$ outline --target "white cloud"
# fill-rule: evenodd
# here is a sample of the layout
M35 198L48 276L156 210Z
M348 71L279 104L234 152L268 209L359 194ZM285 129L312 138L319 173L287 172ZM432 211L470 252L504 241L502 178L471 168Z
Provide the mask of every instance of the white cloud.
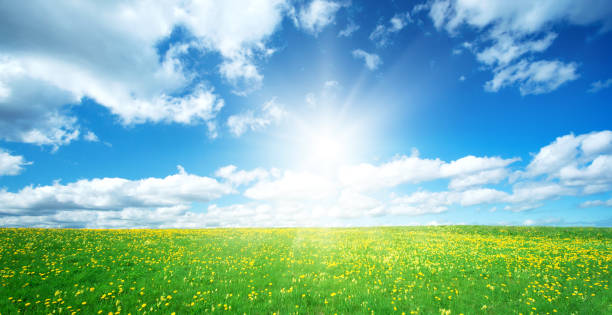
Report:
M82 97L91 98L117 115L124 124L152 122L170 122L186 124L206 123L214 118L224 103L211 86L194 84L195 72L185 67L181 58L191 49L207 52L218 52L222 58L218 73L235 86L237 93L244 93L259 87L263 78L256 66L256 61L269 55L270 49L266 47L268 39L277 29L287 9L287 4L283 0L253 1L246 4L242 1L185 1L178 3L163 1L153 3L143 2L106 2L78 3L71 1L57 1L52 4L45 1L14 2L3 7L3 17L0 28L11 32L0 32L0 133L3 140L59 146L79 138L79 127L75 118L70 115L68 104L79 104ZM181 25L194 35L194 41L174 43L160 57L155 45L169 36L176 25Z
M350 21L345 28L338 33L338 37L350 37L355 31L359 30L360 26L356 24L352 21ZM0 94L1 96L1 92Z
M386 31L384 25L383 25L378 24L372 32L369 37L369 39L375 42L379 46L384 46L387 44Z
M339 215L349 214L333 212L337 209L305 208L295 204L278 204L246 203L226 206L220 206L213 204L207 207L205 212L190 211L189 207L179 206L154 208L156 209L128 208L117 211L78 210L62 211L53 214L32 216L10 216L0 217L0 226L68 227L75 228L198 228L221 227L259 227L300 226L342 226L342 221L338 221Z
M489 188L477 188L473 189L467 190L460 193L460 198L459 202L461 206L468 206L501 202L508 198L508 194L505 192Z
M584 137L577 137L572 134L569 134L558 138L550 144L541 148L526 168L528 175L535 176L542 174L552 174L554 177L562 167L571 163L575 160L579 153L578 149Z
M520 204L516 205L509 205L503 208L507 211L517 212L521 212L533 210L539 208L543 206L543 204Z
M594 132L578 136L581 140L580 148L583 153L586 157L590 157L594 156L598 154L602 154L606 153L608 154L612 153L612 131L605 130L598 132Z
M545 51L558 35L550 31L553 25L566 22L571 24L582 25L598 24L601 32L608 31L612 26L612 5L609 1L598 0L576 1L567 0L523 1L514 1L510 2L501 0L483 2L455 0L437 0L430 4L429 15L436 28L446 30L451 36L455 36L462 25L466 25L479 32L484 34L478 42L478 47L470 50L476 54L478 60L493 70L494 78L485 85L485 89L496 93L502 86L518 84L523 95L547 93L557 89L561 84L578 78L576 63L562 63L558 61L522 61L515 63L518 58L527 54L531 55Z
M503 201L508 195L507 193L493 189L487 188L478 188L460 192L448 191L436 192L418 191L410 195L398 197L392 200L388 209L388 213L398 215L418 215L434 213L439 213L447 211L450 206L458 204L462 206L469 206L483 204L495 203Z
M603 31L609 29L612 25L611 11L612 7L609 2L600 0L573 1L569 0L521 1L510 2L502 0L489 1L485 2L456 0L452 1L446 0L438 0L432 4L429 14L437 28L444 28L452 34L463 22L479 30L493 24L496 28L524 34L537 32L544 28L548 25L566 20L570 23L580 25L586 25L594 23L601 23Z
M228 165L218 169L215 173L215 176L224 179L233 185L238 186L247 184L257 180L263 180L269 178L270 176L269 172L261 168L257 168L253 170L249 171L242 170L238 171L236 165Z
M557 33L549 33L543 38L536 40L519 40L508 34L501 34L493 36L494 45L489 47L478 53L476 56L479 61L487 65L506 65L523 55L530 52L541 52L547 49L557 37Z
M595 93L603 89L610 88L608 87L612 86L612 78L611 78L604 81L596 81L592 83L590 89L587 91L590 93Z
M441 178L440 167L444 162L438 159L421 159L415 156L408 157L404 156L392 160L393 161L376 166L368 163L363 163L358 165L341 167L339 171L339 180L345 185L357 190L372 190L396 186L402 183L416 183Z
M441 213L447 211L451 202L448 201L448 196L444 193L439 193L419 192L410 196L400 197L392 200L391 204L385 212L392 215L417 215Z
M566 166L559 171L559 178L564 184L572 186L583 186L604 185L612 185L612 155L600 155L590 161L590 164L585 165L581 165L577 163L572 163Z
M370 70L376 70L382 63L382 61L378 55L373 53L368 53L363 50L359 49L356 49L352 51L353 58L362 59L365 63L366 67Z
M496 92L501 88L509 85L518 84L522 95L547 93L553 91L563 84L570 81L576 80L579 76L576 72L577 68L577 63L564 63L557 60L553 61L547 61L545 60L533 62L529 62L525 60L521 61L511 66L499 68L494 71L494 78L485 84L485 90L492 92Z
M173 8L179 23L184 23L201 40L204 47L218 51L224 59L220 67L220 73L234 85L238 94L244 94L260 87L263 77L259 72L255 63L258 57L268 57L271 51L266 45L269 38L279 27L284 15L287 11L288 4L283 0L262 0L245 2L238 0L230 1L187 1L183 7Z
M341 218L361 218L365 216L373 216L378 215L384 211L384 204L378 200L364 194L349 190L343 190L338 197L337 205L332 206L329 214L334 217Z
M334 22L336 12L343 6L335 1L317 0L313 0L308 5L301 8L296 20L297 24L295 25L316 36L328 25Z
M287 113L283 105L277 103L275 97L269 101L263 104L261 108L256 111L250 110L237 115L233 115L228 118L227 124L231 131L235 136L239 136L248 131L249 130L260 130L270 125L280 123Z
M605 167L608 160L612 153L612 132L608 130L603 131L579 135L571 134L559 137L549 145L542 147L527 166L525 175L531 177L545 174L552 178L560 178L575 177L579 168L584 172L588 172L588 168ZM598 163L593 164L597 159Z
M507 178L508 178L509 172L504 168L496 168L498 169L487 170L479 172L474 174L462 176L455 177L451 179L449 186L450 189L464 189L468 187L475 186L479 186L487 184L496 184Z
M528 182L516 184L513 188L513 192L505 201L512 203L528 204L532 204L536 202L556 198L561 196L576 195L577 191L571 187L567 187L557 183L549 182Z
M445 178L453 178L451 185L455 188L464 188L469 186L501 181L499 173L490 173L484 172L502 169L519 160L517 158L505 159L498 157L483 157L467 156L448 163L438 159L422 159L415 155L409 157L403 156L377 166L365 163L352 166L344 166L339 169L339 179L342 184L357 190L374 190L389 187L393 187L405 183L417 183Z
M500 157L478 157L470 155L441 165L440 170L442 176L445 177L460 176L487 170L503 168L521 159L517 158L504 159Z
M244 194L246 197L257 200L318 200L327 198L337 193L337 185L331 180L323 176L307 172L303 172L285 171L281 177L273 180L262 180L246 190Z
M599 193L612 190L612 150L612 132L608 130L579 135L570 134L558 138L550 144L541 148L522 172L517 173L518 177L531 180L544 176L544 180L540 182L524 183L515 187L513 198L510 202L531 202L565 196L581 195Z
M412 20L409 13L407 11L406 13L394 15L390 20L391 28L390 26L389 31L394 32L396 32L404 28L407 24L411 22Z
M255 65L251 63L248 59L242 56L238 56L230 60L223 62L220 67L220 73L232 84L237 87L233 92L243 96L251 92L260 88L263 80L263 76L258 71Z
M610 199L606 201L600 200L592 200L586 201L580 204L580 206L584 208L589 207L594 207L603 206L612 207L612 199Z
M577 195L577 190L559 184L542 182L529 182L516 185L511 193L491 188L470 188L466 190L458 191L442 191L436 192L422 191L418 191L410 195L397 197L391 201L386 211L390 214L397 214L418 215L432 213L440 213L446 211L452 206L458 206L465 207L489 204L507 204L504 208L504 210L515 212L528 211L543 206L542 201L560 197Z
M83 137L86 141L95 142L99 142L99 139L96 134L90 131L88 131Z
M148 178L137 180L118 178L85 179L63 185L58 182L45 186L28 186L15 192L0 189L0 226L81 227L194 227L229 226L341 226L349 224L381 224L392 222L399 216L433 215L466 207L479 207L517 212L529 211L546 205L546 201L570 196L576 197L612 191L612 130L577 135L571 134L560 137L534 154L528 165L516 172L510 189L503 183L508 177L511 165L520 159L513 158L467 156L451 161L421 158L415 149L411 156L399 156L388 162L373 164L344 165L336 169L286 170L256 168L242 171L233 165L222 166L214 174L217 179L187 173L180 167L178 174L160 178ZM223 206L211 204L201 213L201 204L234 193L241 193L246 202L238 203L222 200ZM417 185L441 180L448 181L448 190L428 191ZM581 203L581 207L610 206L612 201L592 200ZM412 184L416 191L408 194L402 184Z
M612 131L604 131L578 135L569 134L558 138L550 144L541 148L526 167L524 172L517 172L519 178L533 179L544 176L544 181L537 183L531 183L537 187L528 186L515 188L515 202L523 202L519 199L535 201L565 196L592 194L604 192L612 190L612 150Z
M0 190L0 213L12 215L37 215L54 214L61 210L94 210L117 211L135 208L149 210L169 207L188 206L194 202L206 202L234 192L233 188L229 185L218 182L214 179L186 173L183 168L179 166L179 173L162 178L149 178L138 180L131 180L120 178L100 178L88 180L86 179L63 185L57 182L48 186L28 186L14 193Z
M403 29L407 24L413 22L409 12L395 14L389 21L388 26L382 24L378 24L368 38L372 41L375 42L378 47L383 47L389 44L391 34L396 33Z
M31 79L26 70L16 61L10 58L0 56L0 84L5 93L0 100L0 139L11 141L30 143L41 145L52 145L56 146L69 143L78 137L80 132L75 118L68 115L62 105L78 102L78 100L67 92L58 89L43 80Z
M11 175L16 175L22 172L25 165L31 164L31 162L27 162L23 156L16 155L12 155L4 150L0 148L0 176Z

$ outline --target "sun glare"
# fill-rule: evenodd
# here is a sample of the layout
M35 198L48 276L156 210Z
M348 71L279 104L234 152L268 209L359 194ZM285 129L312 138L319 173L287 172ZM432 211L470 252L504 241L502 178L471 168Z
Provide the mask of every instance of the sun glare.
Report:
M357 139L362 139L351 125L340 122L336 122L331 123L325 120L320 120L313 124L304 124L303 128L299 128L295 137L295 146L289 150L294 150L293 154L295 161L297 167L326 172L333 172L338 166L349 164L355 157L358 150Z
M337 134L327 131L316 132L310 136L307 145L309 153L309 159L315 162L324 163L334 163L343 161L345 158L345 151L347 151L346 147L347 143L339 138Z

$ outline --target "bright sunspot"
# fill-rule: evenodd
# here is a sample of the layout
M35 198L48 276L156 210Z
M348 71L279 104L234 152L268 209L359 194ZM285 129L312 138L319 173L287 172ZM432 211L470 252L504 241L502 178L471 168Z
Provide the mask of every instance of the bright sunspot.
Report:
M291 144L288 149L295 152L293 164L297 167L307 169L323 171L330 175L334 172L342 165L349 164L354 161L355 157L364 148L363 146L368 139L363 134L359 125L350 122L340 118L332 113L327 113L323 116L304 118L296 118L296 122L295 126L290 126L293 130L291 140ZM359 117L355 117L355 121L360 121Z
M327 130L323 130L321 131L316 131L312 134L310 136L307 143L310 154L310 158L312 161L324 163L330 163L335 164L343 161L350 147L350 143L347 142L348 139L342 139L338 133Z

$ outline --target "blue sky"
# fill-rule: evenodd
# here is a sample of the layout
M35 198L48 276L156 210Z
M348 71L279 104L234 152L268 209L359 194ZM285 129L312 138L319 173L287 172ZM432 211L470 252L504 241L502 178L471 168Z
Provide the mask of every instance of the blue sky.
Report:
M612 60L612 5L607 1L493 1L482 3L463 1L261 1L230 1L176 2L112 1L107 2L35 1L7 3L0 12L0 226L87 227L345 226L447 224L566 225L612 226Z

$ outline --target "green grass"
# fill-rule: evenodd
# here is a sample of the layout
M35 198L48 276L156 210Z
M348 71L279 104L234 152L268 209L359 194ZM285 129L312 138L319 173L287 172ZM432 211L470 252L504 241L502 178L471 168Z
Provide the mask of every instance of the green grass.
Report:
M341 229L221 229L199 230L78 230L0 229L0 314L11 314L19 312L29 314L111 313L129 314L154 313L175 314L215 312L258 314L327 314L390 313L447 314L548 314L612 314L612 300L609 287L612 254L612 229L575 228L456 227L397 227Z

